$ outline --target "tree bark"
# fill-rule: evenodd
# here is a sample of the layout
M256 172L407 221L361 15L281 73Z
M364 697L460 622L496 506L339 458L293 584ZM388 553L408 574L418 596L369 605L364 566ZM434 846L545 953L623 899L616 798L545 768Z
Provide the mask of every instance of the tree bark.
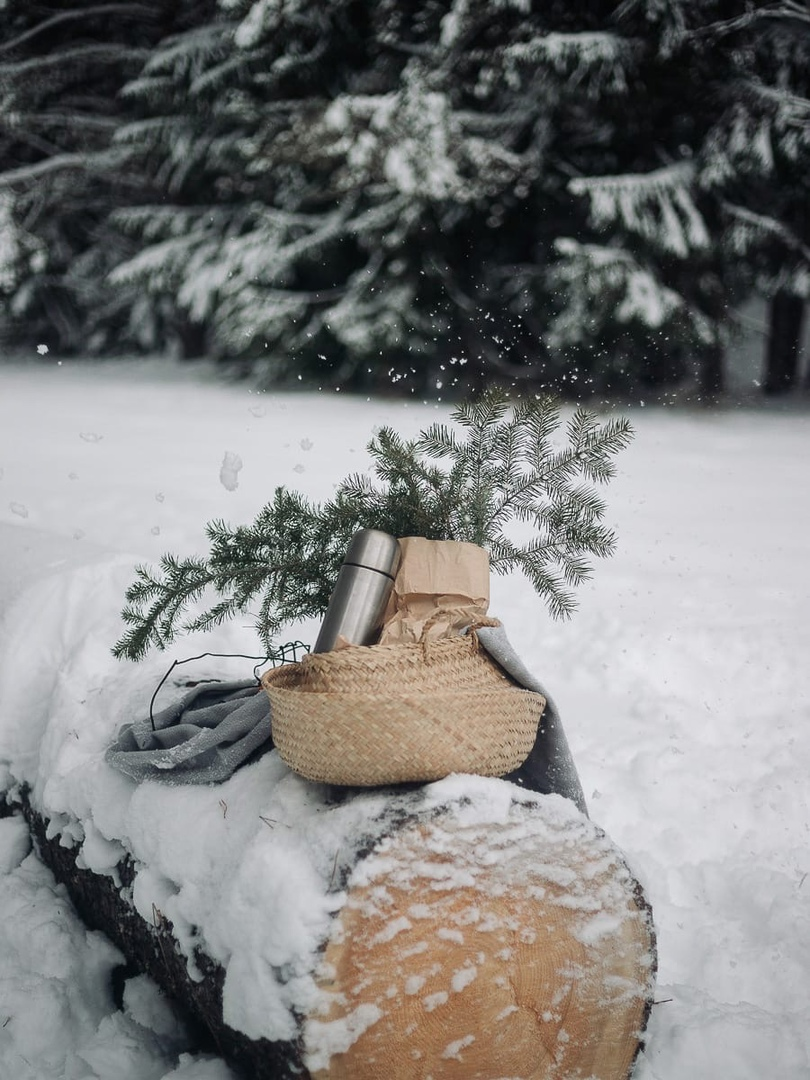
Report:
M208 352L207 328L204 324L182 317L182 312L178 317L174 328L180 348L180 359L185 360L196 360L205 358Z
M787 393L796 385L797 379L805 309L804 298L779 290L770 301L769 330L766 352L763 392L769 395L777 395Z
M62 846L59 835L48 837L48 821L33 808L24 793L18 809L26 818L39 856L60 883L65 885L78 914L89 928L103 932L121 951L132 970L151 976L172 1001L202 1050L219 1054L238 1072L251 1080L301 1080L303 1074L297 1065L300 1055L295 1045L262 1039L254 1040L226 1025L222 1018L223 969L199 949L193 957L203 979L191 980L186 959L173 935L172 923L154 908L151 923L143 919L128 900L135 874L132 864L128 859L118 865L119 885L110 875L100 875L76 866L76 850Z
M711 404L719 399L725 388L725 352L723 346L717 342L702 350L699 363L699 389L701 401Z

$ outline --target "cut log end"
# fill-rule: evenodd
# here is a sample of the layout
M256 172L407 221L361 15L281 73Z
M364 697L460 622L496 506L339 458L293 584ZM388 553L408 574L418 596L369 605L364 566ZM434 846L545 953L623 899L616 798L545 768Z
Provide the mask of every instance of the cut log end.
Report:
M323 1080L625 1080L636 1056L651 1004L655 964L655 942L650 913L640 889L613 843L565 799L541 796L534 802L501 781L482 781L468 797L469 783L445 801L424 802L417 792L394 797L377 823L386 831L369 833L370 845L355 852L323 952L312 958L316 997L307 1017L296 1011L297 1033L288 1043L254 1039L226 1025L222 1011L223 971L200 949L194 955L202 980L192 979L170 923L143 920L111 877L77 867L75 857L24 797L21 805L44 858L67 888L88 924L106 932L136 969L151 974L211 1036L213 1047L250 1080L308 1077ZM119 867L123 878L135 869L128 861ZM303 999L313 1001L309 974Z
M471 1080L487 1078L625 1080L633 1066L651 1002L654 967L654 939L650 917L638 886L609 840L584 819L580 825L551 817L538 828L525 820L498 826L464 825L446 817L404 828L361 864L327 945L320 974L323 1005L304 1025L305 1059L314 1080Z

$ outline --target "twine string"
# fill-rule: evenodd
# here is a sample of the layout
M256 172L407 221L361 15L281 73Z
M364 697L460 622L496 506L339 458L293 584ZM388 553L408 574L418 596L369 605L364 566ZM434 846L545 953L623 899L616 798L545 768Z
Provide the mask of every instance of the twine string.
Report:
M253 676L258 688L261 684L258 672L260 668L269 661L274 668L280 665L299 662L299 650L309 654L310 647L302 642L297 640L282 645L261 656L257 656L246 654L206 652L195 656L174 660L156 686L149 703L149 716L151 728L155 731L154 707L158 694L176 667L208 657L219 658L240 658L257 661L253 668ZM210 682L216 682L221 681L214 679Z

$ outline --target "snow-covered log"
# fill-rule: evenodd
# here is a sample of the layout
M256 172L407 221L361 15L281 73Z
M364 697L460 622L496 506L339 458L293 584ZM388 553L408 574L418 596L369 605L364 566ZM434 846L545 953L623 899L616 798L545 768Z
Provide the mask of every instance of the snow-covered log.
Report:
M201 950L196 950L192 966L173 932L172 924L155 905L152 920L145 919L133 906L129 894L136 874L130 859L119 864L116 875L98 874L77 864L77 850L62 844L47 820L33 808L26 793L22 793L19 802L8 804L8 809L21 811L28 823L38 853L60 883L65 886L79 915L89 928L102 931L120 950L126 962L121 971L122 979L139 973L150 975L166 994L202 1049L217 1052L240 1072L257 1080L284 1080L288 1077L300 1077L300 1070L287 1067L297 1058L294 1046L263 1039L251 1039L224 1023L222 1005L223 969Z
M455 777L416 790L336 795L321 788L317 828L275 823L284 836L277 873L283 875L298 846L321 840L322 865L332 867L322 895L329 912L307 970L280 965L271 974L278 984L262 1003L260 978L255 981L252 1013L278 1011L280 998L297 999L290 1038L270 1039L236 1030L223 1017L224 969L207 952L203 939L188 950L156 904L149 920L131 903L139 872L129 858L119 866L119 879L76 866L76 852L62 846L27 800L24 807L42 855L68 889L85 920L111 937L134 967L151 974L208 1035L217 1051L255 1080L307 1075L316 1080L446 1080L500 1075L535 1080L563 1076L619 1080L629 1075L650 1008L656 950L650 915L639 886L610 840L568 801L557 796L534 796L504 781ZM252 898L269 930L287 919L271 876Z
M128 668L111 659L108 645L118 629L117 603L132 570L129 559L95 560L86 565L62 565L9 600L0 656L0 789L24 807L40 851L89 923L104 930L134 966L152 975L209 1036L218 1052L252 1080L371 1078L398 1080L473 1080L474 1076L626 1078L637 1047L652 997L654 934L643 896L616 847L571 801L557 795L540 796L503 780L459 775L418 787L353 791L310 783L289 770L271 748L218 784L137 783L110 766L105 755L120 725L143 713L166 664L159 657ZM197 680L223 670L198 666ZM184 691L170 682L166 695Z

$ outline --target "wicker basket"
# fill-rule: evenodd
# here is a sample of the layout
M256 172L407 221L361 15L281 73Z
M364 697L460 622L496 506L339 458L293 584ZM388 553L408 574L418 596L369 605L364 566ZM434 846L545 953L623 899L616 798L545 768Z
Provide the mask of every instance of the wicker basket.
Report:
M267 671L261 681L272 702L274 742L283 760L295 771L310 780L353 786L371 786L439 779L455 771L498 777L518 767L529 756L546 700L541 695L517 687L481 647L474 631L466 635L419 643L348 647L336 651L305 656L300 662Z

